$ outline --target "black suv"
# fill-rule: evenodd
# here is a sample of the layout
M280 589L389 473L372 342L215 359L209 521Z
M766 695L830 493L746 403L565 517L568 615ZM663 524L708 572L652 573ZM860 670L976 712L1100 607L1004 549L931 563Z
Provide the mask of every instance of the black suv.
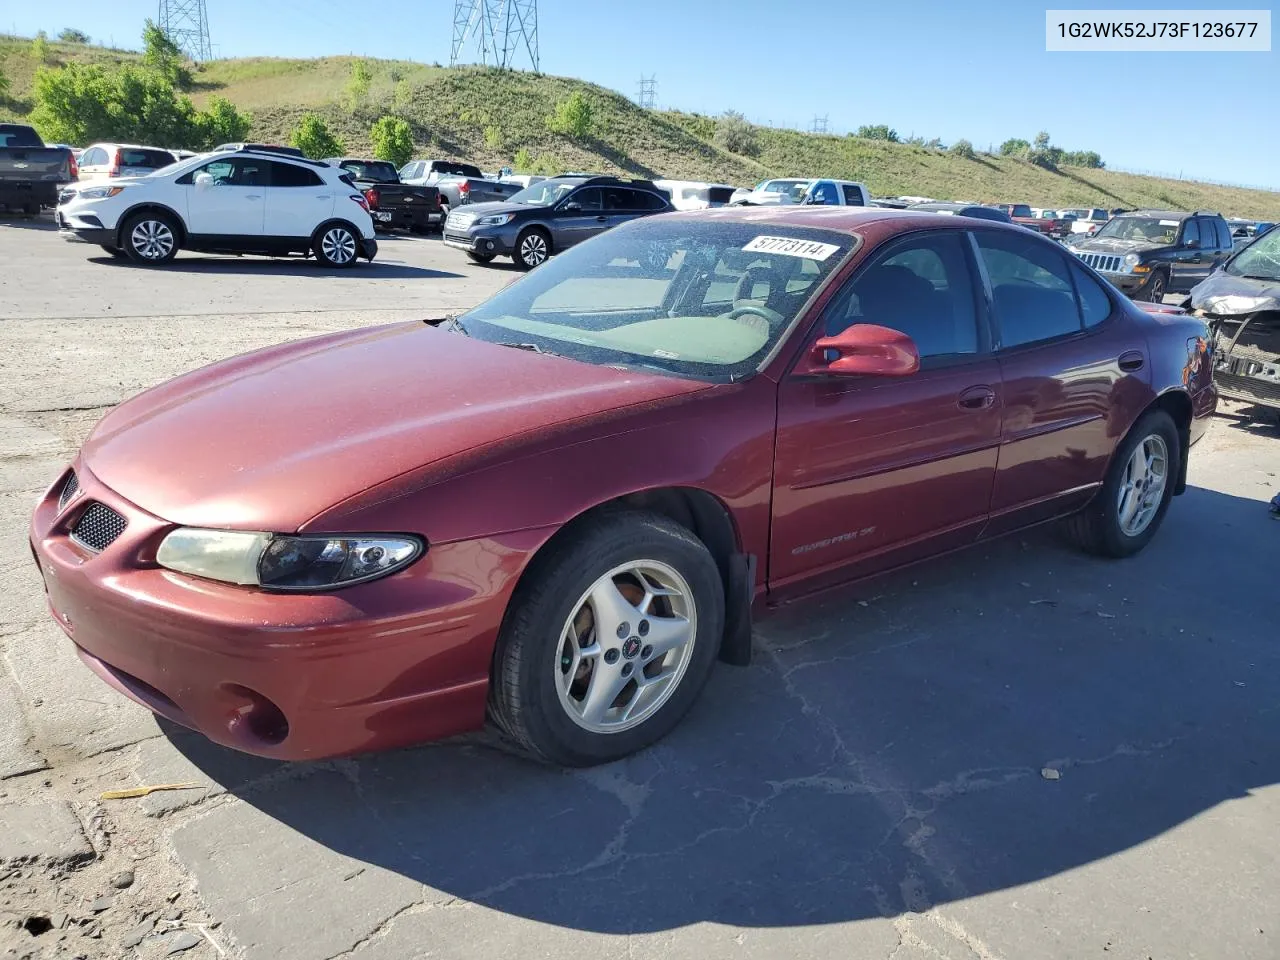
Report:
M449 214L443 227L443 243L466 251L471 260L486 264L499 255L511 257L517 266L527 270L545 261L551 255L619 224L640 217L674 210L666 196L649 180L623 180L615 177L565 175L541 181L503 201L468 204Z
M1167 292L1185 292L1207 277L1212 270L1233 252L1233 242L1227 222L1220 214L1208 211L1186 212L1139 210L1115 216L1091 236L1068 248L1133 299L1144 299L1159 303Z

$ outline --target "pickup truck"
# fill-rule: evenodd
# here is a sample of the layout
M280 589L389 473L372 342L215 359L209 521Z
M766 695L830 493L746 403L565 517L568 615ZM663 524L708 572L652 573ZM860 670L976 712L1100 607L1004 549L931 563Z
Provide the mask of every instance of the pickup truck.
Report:
M376 229L406 228L415 233L426 233L430 224L440 222L443 214L439 192L435 187L403 184L393 164L385 161L357 158L326 158L325 162L344 170L350 177L355 187L364 194Z
M505 201L523 188L519 184L486 177L478 167L462 162L446 160L419 160L410 162L400 169L399 173L402 183L435 187L440 191L441 203L447 213L449 208L456 208L463 204L496 201Z
M0 208L20 209L28 214L37 215L42 207L55 207L61 187L75 181L78 175L74 153L66 147L46 147L34 129L27 125L0 123Z
M751 190L740 189L731 194L730 205L842 205L865 206L872 205L870 195L865 186L856 182L827 179L779 179L764 181Z
M1071 221L1059 218L1042 218L1036 216L1028 204L1016 203L1014 204L996 204L995 207L1007 213L1013 222L1037 231L1051 237L1060 238L1067 236L1071 233Z

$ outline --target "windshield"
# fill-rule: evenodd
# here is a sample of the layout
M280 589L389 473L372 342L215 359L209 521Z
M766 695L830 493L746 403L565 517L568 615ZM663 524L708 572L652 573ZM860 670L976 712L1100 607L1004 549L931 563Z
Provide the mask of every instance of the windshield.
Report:
M0 125L0 148L19 147L41 148L43 145L39 137L31 127L20 125Z
M543 181L526 188L514 194L509 198L509 202L539 206L550 206L557 202L580 184L575 182L553 181Z
M460 318L466 333L489 342L526 345L588 363L640 367L694 378L726 381L751 376L779 342L822 282L837 269L856 242L852 236L823 230L735 222L684 220L661 217L627 223L557 256Z
M1096 239L1109 238L1114 239L1136 241L1161 245L1172 245L1177 234L1179 224L1179 220L1148 217L1134 217L1122 216L1111 219L1092 236Z
M147 178L159 178L178 174L188 168L196 166L209 154L197 154L197 155L178 160L146 175Z
M1030 206L1023 204L1013 204L1009 206L1009 213L1011 217L1033 218Z
M1252 277L1280 281L1280 229L1271 229L1256 239L1231 260L1224 269L1230 275Z
M809 180L786 179L784 180L774 180L766 181L759 185L756 189L762 192L769 192L787 194L799 187L802 193L803 189L808 186Z
M386 183L396 183L400 181L395 167L390 162L378 162L346 161L341 164L341 168L350 173L358 180Z

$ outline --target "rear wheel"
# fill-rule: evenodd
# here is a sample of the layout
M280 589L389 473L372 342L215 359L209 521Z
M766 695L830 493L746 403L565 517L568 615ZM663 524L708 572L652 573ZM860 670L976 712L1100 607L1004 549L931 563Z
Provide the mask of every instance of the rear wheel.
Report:
M519 235L516 242L513 258L516 265L526 270L534 268L544 262L550 256L551 248L550 238L545 232L537 228L530 228Z
M724 629L724 594L716 563L705 546L685 528L660 515L627 512L607 516L556 544L540 557L513 598L495 652L489 712L498 725L531 754L548 761L575 767L603 763L628 755L658 740L676 725L695 700L712 670Z
M178 251L178 227L171 216L157 211L144 211L130 218L125 224L121 233L122 247L125 254L132 262L155 265L171 261Z
M1152 410L1142 417L1117 449L1104 483L1092 502L1083 510L1067 520L1067 532L1079 546L1091 553L1114 558L1128 557L1143 549L1158 529L1168 508L1181 467L1181 440L1172 418L1162 410Z
M325 266L336 268L348 268L356 262L360 244L356 233L350 226L340 223L332 223L324 226L318 231L313 242L313 252L317 260Z

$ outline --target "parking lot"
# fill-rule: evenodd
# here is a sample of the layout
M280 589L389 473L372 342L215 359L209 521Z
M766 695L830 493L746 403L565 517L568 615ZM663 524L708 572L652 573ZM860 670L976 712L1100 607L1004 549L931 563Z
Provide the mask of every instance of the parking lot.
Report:
M1229 405L1191 455L1190 484L1148 550L1126 562L1081 556L1046 527L790 607L756 626L751 667L720 666L687 720L654 749L610 766L573 772L541 767L509 754L488 734L391 754L316 764L280 764L232 753L164 723L101 685L47 615L25 536L32 503L109 406L178 373L259 346L356 326L442 315L477 302L519 275L507 267L480 268L434 238L383 238L377 262L329 272L310 262L184 255L162 269L141 268L60 239L49 222L0 218L0 540L8 582L0 620L0 804L70 805L90 849L87 865L0 868L0 915L37 911L71 918L39 936L6 928L0 943L18 956L161 957L179 931L198 934L184 958L671 957L955 958L1273 958L1280 954L1280 665L1275 624L1280 528L1265 506L1280 486L1280 431ZM97 799L101 790L184 781L201 787L112 802ZM110 880L127 868L136 880L117 890Z

